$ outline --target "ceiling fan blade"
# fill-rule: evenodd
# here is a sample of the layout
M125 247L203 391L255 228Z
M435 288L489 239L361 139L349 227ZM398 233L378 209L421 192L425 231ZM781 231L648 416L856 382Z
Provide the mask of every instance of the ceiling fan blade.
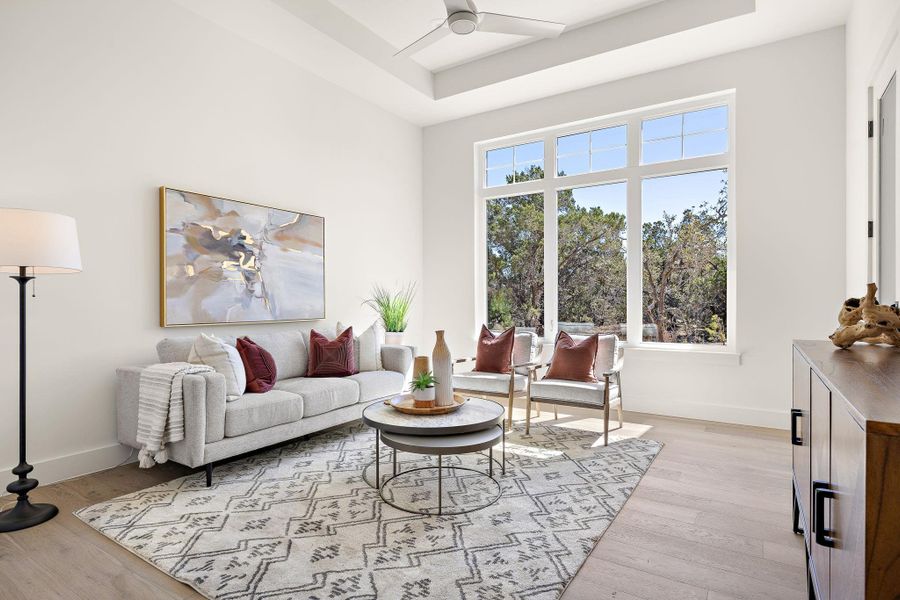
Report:
M416 53L443 38L451 33L448 27L446 27L446 18L440 25L414 42L394 54L394 57L409 56Z
M473 0L444 0L444 2L448 16L454 13L465 11L476 13L478 12Z
M565 24L554 22L486 12L479 12L479 25L476 31L549 38L559 36L565 28Z

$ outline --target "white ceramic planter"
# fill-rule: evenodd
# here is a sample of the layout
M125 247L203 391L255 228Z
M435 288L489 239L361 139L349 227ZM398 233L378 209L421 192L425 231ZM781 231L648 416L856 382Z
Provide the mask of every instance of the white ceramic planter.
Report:
M385 345L402 345L403 341L403 332L385 332Z
M425 389L414 389L412 393L414 400L419 401L431 401L435 400L435 387L429 387Z

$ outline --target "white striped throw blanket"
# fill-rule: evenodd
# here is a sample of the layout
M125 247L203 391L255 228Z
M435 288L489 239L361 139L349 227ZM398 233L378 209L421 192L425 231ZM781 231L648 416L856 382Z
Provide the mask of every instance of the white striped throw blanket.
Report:
M184 408L182 382L184 375L215 371L210 366L180 362L172 362L153 365L143 369L140 376L137 441L141 446L138 457L140 468L148 468L168 460L165 444L184 440Z

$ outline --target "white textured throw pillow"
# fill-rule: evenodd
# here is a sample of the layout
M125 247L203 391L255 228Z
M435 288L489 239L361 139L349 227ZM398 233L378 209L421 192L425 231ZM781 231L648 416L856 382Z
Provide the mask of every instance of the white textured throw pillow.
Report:
M385 334L383 328L379 322L375 322L371 326L361 333L356 336L355 343L357 367L360 372L382 370L381 347L384 343ZM338 321L337 328L338 334L348 327Z
M193 364L202 364L212 367L216 372L224 375L226 382L226 400L233 400L244 393L246 389L246 374L241 357L236 348L213 335L201 334L194 342L187 361Z

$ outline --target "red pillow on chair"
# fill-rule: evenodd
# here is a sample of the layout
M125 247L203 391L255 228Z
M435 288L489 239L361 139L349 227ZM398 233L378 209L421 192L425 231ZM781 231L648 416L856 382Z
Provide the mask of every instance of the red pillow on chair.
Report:
M242 360L247 376L246 392L263 393L272 389L277 377L276 365L274 359L270 353L247 337L236 339L236 347Z
M577 343L567 332L560 332L557 337L550 367L544 379L554 379L587 382L597 382L594 371L594 364L598 349L598 335L592 335Z
M515 327L510 328L500 334L496 335L483 325L479 338L476 352L475 371L508 374L510 370L510 366L515 338Z
M307 377L342 377L358 373L354 352L354 340L352 327L349 327L333 340L332 340L312 329L310 333L310 340L309 357Z

